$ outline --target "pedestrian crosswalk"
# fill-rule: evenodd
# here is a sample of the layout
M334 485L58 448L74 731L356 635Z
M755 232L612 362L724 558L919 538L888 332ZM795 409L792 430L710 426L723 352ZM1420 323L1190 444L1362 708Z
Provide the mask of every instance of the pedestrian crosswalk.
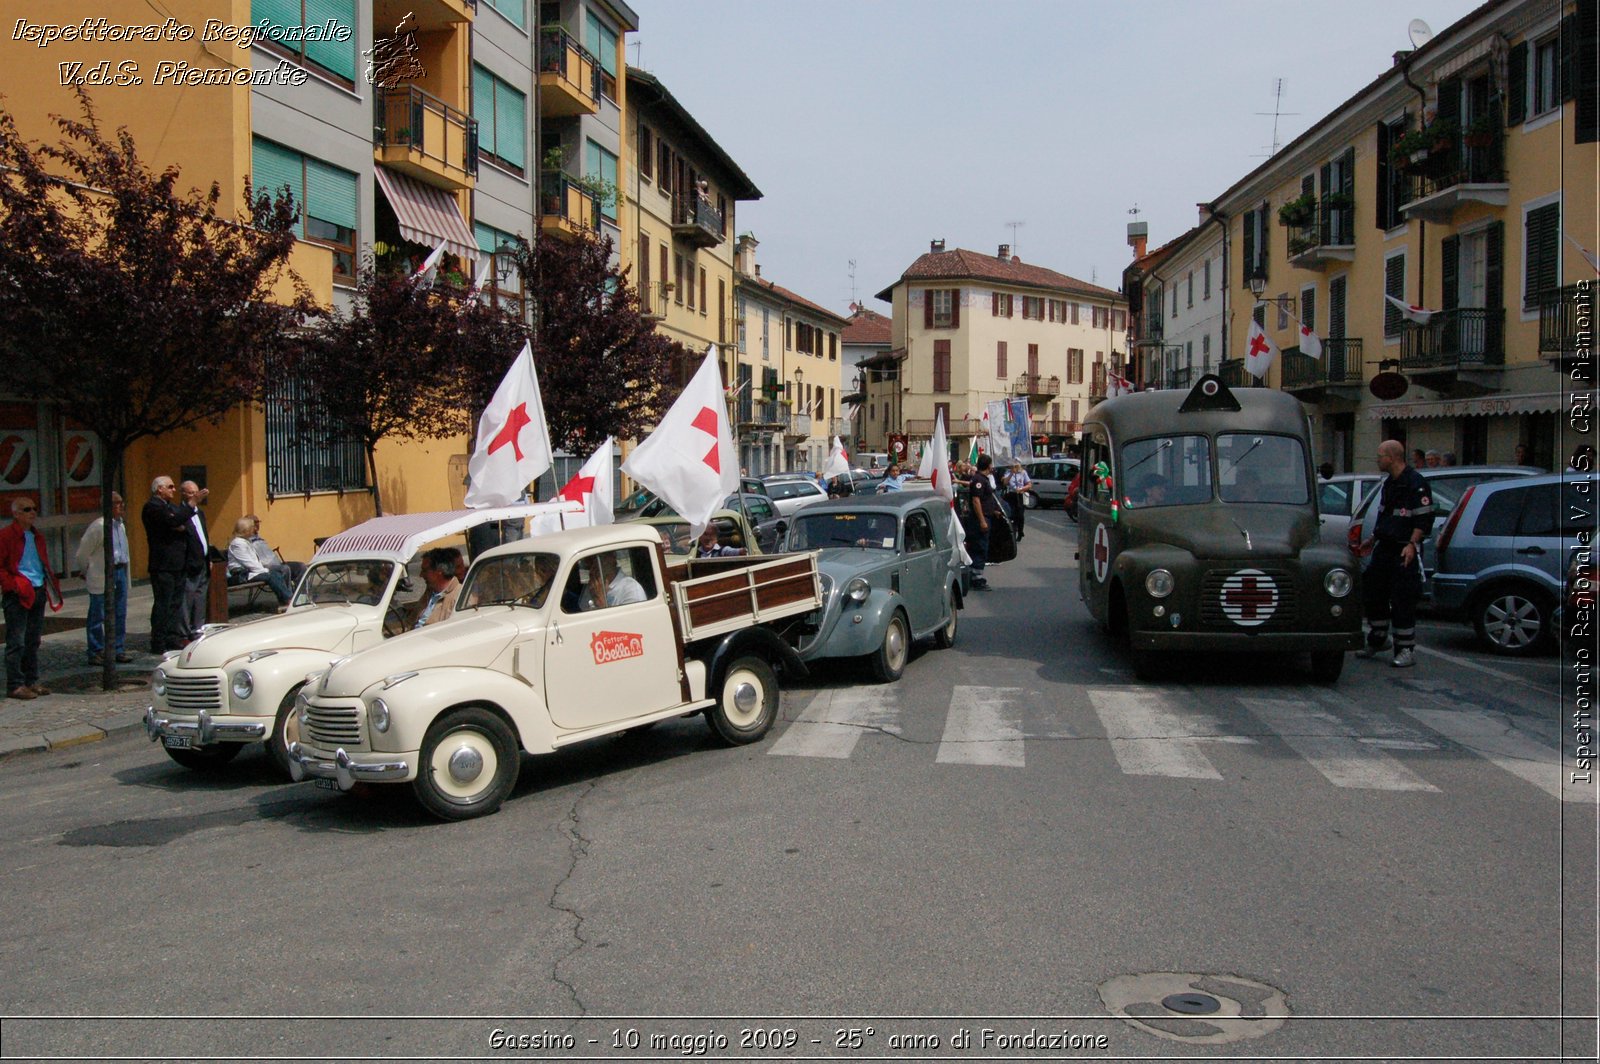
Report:
M1022 687L957 685L937 708L924 695L912 698L903 684L847 687L791 695L801 712L778 731L767 752L782 757L848 759L858 755L868 736L889 737L913 757L931 757L936 766L1025 770L1030 747L1071 738L1092 757L1105 750L1123 776L1225 782L1244 773L1238 758L1221 751L1291 754L1323 784L1348 791L1439 793L1464 754L1487 763L1561 801L1594 802L1593 790L1569 781L1560 757L1558 726L1548 714L1514 713L1488 696L1476 697L1422 681L1383 707L1368 706L1329 688L1264 687L1230 693L1108 684L1056 690L1050 697Z

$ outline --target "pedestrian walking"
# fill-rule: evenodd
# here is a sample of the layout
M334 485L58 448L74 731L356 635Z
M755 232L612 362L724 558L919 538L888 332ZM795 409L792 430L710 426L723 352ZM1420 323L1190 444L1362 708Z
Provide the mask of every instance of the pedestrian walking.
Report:
M1015 539L1019 542L1024 536L1025 493L1032 487L1031 479L1021 461L1015 458L1004 479L1005 489L1005 499L1015 528Z
M157 476L151 483L151 499L142 507L141 518L148 544L148 570L153 596L151 615L151 652L160 655L171 649L179 649L188 639L181 618L189 529L188 515L176 503L177 487L169 476Z
M104 563L104 520L98 516L86 529L77 546L74 561L84 578L89 597L89 604L86 625L86 647L89 665L101 665L108 649L105 635L106 605L106 583ZM112 492L112 527L114 622L114 648L109 648L118 663L130 663L134 658L126 649L130 554L125 523L125 501L119 493Z
M991 474L992 458L981 454L968 480L968 508L970 525L967 530L967 548L972 561L972 573L971 586L980 590L989 588L988 580L983 574L989 559L989 547L992 528L995 523L1004 520L1002 505Z
M211 549L204 515L199 508L208 496L208 489L202 489L195 482L186 480L180 486L187 524L183 595L180 610L181 621L189 639L198 638L206 621L209 583L209 557Z
M1364 606L1369 627L1365 647L1357 652L1357 657L1372 659L1388 648L1392 636L1394 668L1413 667L1414 663L1416 605L1422 590L1422 543L1434 523L1435 511L1430 488L1422 474L1406 463L1403 445L1391 439L1378 445L1377 466L1387 477L1382 483L1373 534L1359 546L1362 554L1371 553L1372 559L1363 577Z
M51 599L59 610L61 599L43 538L34 529L39 507L34 499L23 497L13 500L11 507L12 522L0 532L0 603L6 626L5 664L7 693L11 699L28 700L52 693L39 679L38 651L41 643L45 603Z

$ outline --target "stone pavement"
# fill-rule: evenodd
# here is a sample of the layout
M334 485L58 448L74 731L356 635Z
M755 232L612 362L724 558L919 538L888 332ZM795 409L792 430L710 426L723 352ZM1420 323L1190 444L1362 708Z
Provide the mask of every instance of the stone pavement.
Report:
M40 651L41 680L54 693L30 702L0 697L0 760L24 752L49 750L99 740L113 733L141 727L142 714L149 703L147 692L148 676L160 659L148 652L152 595L147 582L135 582L129 597L127 649L136 656L134 663L118 666L119 690L111 692L101 690L101 669L88 664L83 622L88 612L88 593L69 589L64 580L65 604L60 612L47 615L47 624ZM243 596L234 595L234 619L242 615ZM78 622L70 629L60 630L73 621Z

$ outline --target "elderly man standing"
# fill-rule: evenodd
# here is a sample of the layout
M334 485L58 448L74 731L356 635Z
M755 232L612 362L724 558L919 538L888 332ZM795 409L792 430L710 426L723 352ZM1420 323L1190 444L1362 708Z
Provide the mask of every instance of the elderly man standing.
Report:
M38 515L37 503L28 497L13 500L11 508L12 523L0 531L0 596L6 628L5 666L8 697L21 700L32 699L52 693L39 680L38 653L42 637L44 607L54 580L45 544L34 528Z
M143 506L141 517L148 544L148 569L153 596L151 616L151 652L160 655L171 649L179 649L189 638L183 627L181 611L189 532L188 514L175 503L177 489L171 477L160 476L151 481L151 499Z
M210 546L205 518L199 508L208 496L208 489L202 489L195 482L186 480L179 486L187 524L183 592L179 616L188 639L197 638L206 622L209 581L209 560Z
M85 530L75 553L75 563L83 574L89 598L86 632L88 658L90 665L101 665L107 648L105 636L106 596L103 519L97 517ZM115 602L115 659L120 663L132 662L133 656L126 651L127 607L129 592L129 546L125 525L125 502L120 494L112 492L113 586Z

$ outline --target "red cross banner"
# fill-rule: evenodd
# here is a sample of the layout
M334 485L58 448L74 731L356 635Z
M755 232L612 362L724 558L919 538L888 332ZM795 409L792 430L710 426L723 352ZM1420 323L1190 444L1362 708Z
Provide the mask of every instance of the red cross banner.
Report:
M505 506L520 502L527 485L551 467L552 451L530 345L525 343L479 420L476 449L468 464L469 484L464 503L471 508Z
M1252 317L1247 340L1247 346L1245 358L1245 369L1259 379L1264 379L1267 373L1277 356L1278 350L1259 324Z
M614 489L613 462L614 438L608 436L578 471L561 489L554 501L575 501L584 505L583 514L555 514L536 517L530 525L530 534L537 535L569 528L612 524L614 519L613 507Z
M1301 353L1315 359L1321 359L1323 348L1321 340L1315 332L1307 324L1301 323L1299 328Z
M1418 305L1408 304L1393 296L1386 294L1385 298L1390 303L1400 312L1405 319L1421 325L1427 325L1436 312Z
M690 522L692 534L698 536L727 496L738 490L739 464L731 433L716 346L710 347L701 366L652 433L639 444L622 464L623 472L660 497Z

